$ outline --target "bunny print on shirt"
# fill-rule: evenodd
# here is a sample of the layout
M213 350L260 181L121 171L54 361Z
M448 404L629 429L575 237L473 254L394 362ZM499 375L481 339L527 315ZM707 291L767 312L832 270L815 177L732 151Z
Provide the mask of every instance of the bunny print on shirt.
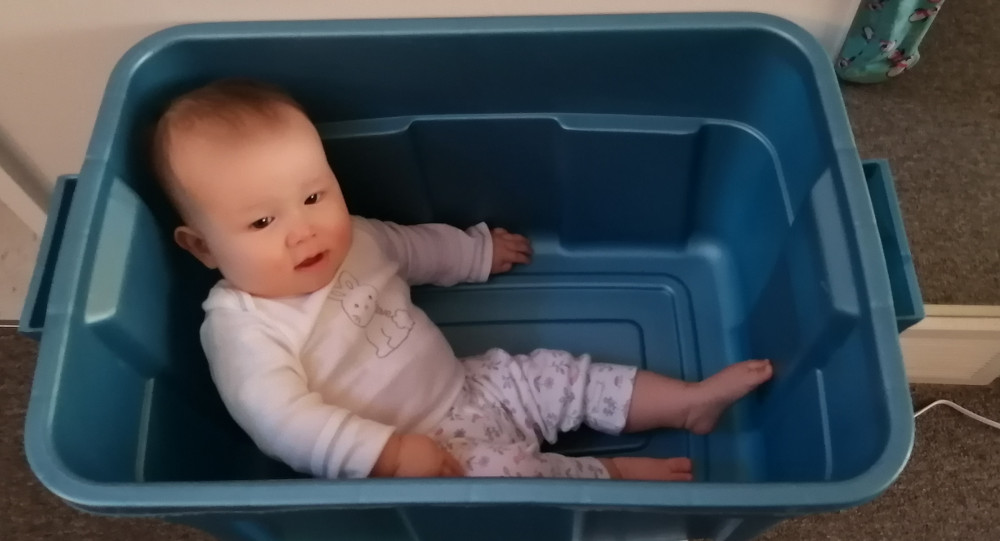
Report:
M344 311L355 325L365 329L367 339L376 349L376 356L383 358L396 350L409 335L414 323L408 311L401 309L392 311L378 305L378 290L373 286L359 283L353 275L346 271L341 274L337 285L330 292L330 299L340 300Z

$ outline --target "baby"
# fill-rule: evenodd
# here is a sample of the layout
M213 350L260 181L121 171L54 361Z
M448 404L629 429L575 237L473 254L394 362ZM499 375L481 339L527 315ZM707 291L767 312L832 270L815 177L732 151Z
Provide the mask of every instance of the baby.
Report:
M482 224L463 230L441 224L405 226L350 215L317 131L298 103L278 90L259 83L228 80L213 83L175 99L156 125L152 159L160 181L184 222L174 232L175 241L209 268L218 269L223 277L207 295L201 338L214 381L229 412L262 451L299 471L321 477L530 476L663 480L691 480L691 462L687 458L571 457L540 451L541 441L555 442L558 434L586 425L609 434L669 427L707 434L729 405L772 377L769 361L744 361L694 384L630 367L593 362L591 358L548 349L517 355L496 349L459 361L441 332L410 299L410 285L480 282L531 260L532 249L526 237Z

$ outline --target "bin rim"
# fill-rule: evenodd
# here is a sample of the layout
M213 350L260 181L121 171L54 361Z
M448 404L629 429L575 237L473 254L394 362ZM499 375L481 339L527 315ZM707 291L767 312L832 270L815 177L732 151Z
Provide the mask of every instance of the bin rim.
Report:
M649 508L710 513L724 510L768 514L840 509L864 503L880 495L896 479L909 458L913 442L912 409L905 384L887 388L889 432L882 453L869 469L847 480L783 483L664 483L631 481L524 479L434 479L292 480L120 483L95 482L74 475L59 458L50 430L54 400L51 392L58 377L82 270L72 264L81 258L70 255L58 262L49 306L65 307L47 318L25 426L25 452L33 472L48 489L75 507L95 512L123 515L169 515L307 508L517 504L546 505L570 508ZM813 69L810 80L825 112L834 148L842 158L858 156L830 58L814 37L795 23L773 15L749 12L705 13L607 14L342 20L201 22L177 25L153 33L130 48L112 68L81 172L77 207L72 210L67 222L66 243L80 255L92 235L87 224L102 217L94 216L109 155L132 75L149 58L172 44L199 39L238 39L252 31L255 37L324 36L331 34L441 34L678 29L752 29L774 33L798 47ZM871 307L871 326L878 345L881 368L889 382L902 371L900 345L886 340L895 325L891 302L883 303L880 294ZM878 288L877 242L858 238L866 289ZM849 187L851 216L861 215L854 187Z

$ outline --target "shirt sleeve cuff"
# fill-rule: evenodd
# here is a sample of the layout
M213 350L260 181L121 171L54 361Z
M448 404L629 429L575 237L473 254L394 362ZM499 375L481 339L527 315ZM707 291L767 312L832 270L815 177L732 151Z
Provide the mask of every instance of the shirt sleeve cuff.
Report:
M370 475L382 451L395 429L393 427L372 421L363 420L360 426L356 427L359 433L354 446L345 456L341 471L341 476L347 478L364 478Z
M466 230L466 233L475 240L478 251L474 253L474 259L469 282L484 282L489 279L491 272L493 261L493 245L492 238L489 227L485 223L481 222Z

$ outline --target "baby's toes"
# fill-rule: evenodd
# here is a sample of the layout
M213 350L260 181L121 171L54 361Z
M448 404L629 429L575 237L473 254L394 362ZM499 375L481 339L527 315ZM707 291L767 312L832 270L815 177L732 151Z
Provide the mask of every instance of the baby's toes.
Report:
M749 372L764 374L772 371L772 366L770 360L751 360L743 363L743 368Z
M687 458L680 457L676 458L671 458L666 460L667 469L675 473L688 473L692 472L693 467L691 459Z

